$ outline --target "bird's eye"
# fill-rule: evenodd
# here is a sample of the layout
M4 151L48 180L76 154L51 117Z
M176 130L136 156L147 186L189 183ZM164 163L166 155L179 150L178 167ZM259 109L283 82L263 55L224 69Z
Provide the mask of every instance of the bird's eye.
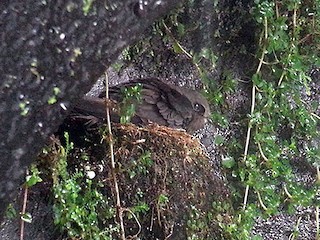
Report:
M195 111L202 114L205 112L205 108L200 104L199 103L195 103L193 107L194 108L194 112Z

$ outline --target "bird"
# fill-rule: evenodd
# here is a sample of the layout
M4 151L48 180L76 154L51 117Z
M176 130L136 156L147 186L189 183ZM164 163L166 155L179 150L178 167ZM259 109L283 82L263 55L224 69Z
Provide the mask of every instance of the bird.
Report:
M135 99L135 113L131 120L132 123L140 125L145 125L149 123L154 123L178 129L185 129L188 133L192 134L197 130L203 128L211 113L208 101L200 92L183 87L177 86L167 83L157 78L145 78L141 79L133 79L128 82L113 86L109 88L109 99L121 104L124 99L124 90L138 85L140 89L140 100ZM80 99L75 106L73 112L82 116L85 115L94 120L95 122L106 118L106 109L105 92L102 92L98 97L86 96ZM120 117L112 115L112 120L118 122Z

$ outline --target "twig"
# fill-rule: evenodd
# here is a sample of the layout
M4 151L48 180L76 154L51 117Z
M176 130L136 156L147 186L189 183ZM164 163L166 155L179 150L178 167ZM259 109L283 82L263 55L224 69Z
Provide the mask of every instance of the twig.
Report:
M266 211L268 210L268 209L263 202L263 200L262 199L259 191L257 191L257 194L259 202L262 208Z
M174 223L171 224L170 232L165 238L164 240L167 240L172 236L174 227Z
M319 234L320 233L319 226L319 206L316 206L316 213L315 211L316 217L315 215L316 219L316 239L320 239Z
M267 157L265 155L261 146L260 142L256 143L258 144L258 148L262 158L263 158L265 162L268 162L269 161Z
M245 193L244 197L242 210L244 211L246 208L247 202L249 191L249 185L246 185ZM241 222L241 215L240 213L238 220L238 222Z
M276 18L278 19L280 15L279 12L279 8L278 4L279 4L277 0L275 5L276 9L275 7L276 13Z
M154 211L154 208L152 208L151 216L150 227L149 228L151 232L153 228Z
M247 157L248 153L249 146L251 135L252 126L251 125L249 121L247 132L246 140L245 145L243 162L246 162ZM256 87L254 83L253 82L251 97L251 109L250 113L252 117L253 113L254 115L255 105ZM256 73L257 74L260 72L263 62L266 50L266 45L264 45L260 59L259 64L257 68ZM249 192L249 185L247 185L246 188L243 205L243 210L245 210L246 205ZM264 18L265 33L264 36L266 40L268 37L268 32L267 34L268 28L268 26L267 17ZM241 216L238 218L241 219Z
M108 139L110 151L111 165L111 170L116 198L116 208L120 226L120 236L122 240L126 240L125 233L125 231L123 219L123 209L121 205L120 195L118 183L116 173L115 159L114 154L114 150L112 132L111 126L110 111L107 103L109 96L108 91L109 93L108 81L108 77L107 73L105 73L106 87L106 116L108 132Z
M300 216L297 221L296 226L293 228L295 228L293 232L290 234L289 239L290 240L294 240L296 237L299 230L299 226L301 222L302 218L301 216Z
M162 23L167 33L172 40L179 48L182 52L184 54L191 60L192 60L193 64L195 64L196 67L200 75L202 75L202 71L200 65L193 61L193 57L189 52L184 49L184 48L174 36L171 31L165 23L163 20Z
M136 234L132 236L128 236L127 240L128 239L137 239L137 238L140 233L142 228L141 229L141 225L136 215L128 208L123 208L122 210L123 212L127 211L128 212L133 216L135 220L138 225L139 228Z
M285 184L283 187L286 194L291 200L292 196L289 192Z
M297 3L294 4L293 17L293 32L295 33L296 32L297 24Z
M310 114L318 120L320 120L320 116L319 116L316 114L312 112Z
M26 209L28 194L28 188L27 184L25 184L24 189L23 205L22 207L21 216L22 216L26 213ZM20 233L20 240L23 240L24 238L24 230L25 222L21 217ZM26 171L26 175L28 176L29 175L28 168Z
M282 83L284 76L285 78L286 70L283 70L278 82L278 86L280 86ZM289 55L290 55L290 54L289 53Z
M243 161L246 161L250 141L251 131L252 127L251 127L250 123L249 123L246 140L244 153L244 157ZM252 116L253 114L255 109L255 105L256 87L254 83L253 82L251 97L251 110L250 112ZM263 61L265 54L266 46L264 46L257 70L256 69L256 73L257 75L260 71L263 63ZM266 30L264 31L267 31L267 19L265 16L265 20ZM267 33L266 34L267 36Z

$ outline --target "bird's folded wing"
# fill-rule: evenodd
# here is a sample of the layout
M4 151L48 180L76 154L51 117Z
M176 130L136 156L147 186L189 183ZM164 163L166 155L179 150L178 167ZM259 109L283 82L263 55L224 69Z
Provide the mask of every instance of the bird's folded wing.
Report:
M109 98L117 102L121 102L124 96L122 91L126 87L133 87L139 84L143 85L140 93L142 101L136 105L136 113L132 121L134 123L144 123L153 122L162 125L178 128L183 128L191 122L193 108L187 96L184 95L174 88L158 80L153 79L152 81L145 80L143 81L133 81L109 88ZM95 97L89 97L87 96L79 100L75 107L74 112L85 115L102 119L106 117L106 109L105 94L104 92L100 94L99 98Z

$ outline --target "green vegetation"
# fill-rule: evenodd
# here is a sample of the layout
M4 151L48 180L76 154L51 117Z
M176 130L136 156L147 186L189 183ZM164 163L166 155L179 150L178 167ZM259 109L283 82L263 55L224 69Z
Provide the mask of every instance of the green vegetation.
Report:
M140 93L142 88L141 84L137 84L137 85L132 87L128 87L121 89L123 95L123 99L120 105L120 123L129 123L134 115L136 110L136 107L137 103L141 102L141 98Z
M51 96L50 97L47 102L51 105L57 102L57 97L61 91L58 87L54 87L53 90L53 95Z
M102 185L88 178L84 172L84 169L78 170L72 174L67 171L67 159L73 147L73 143L70 143L68 134L65 134L66 142L66 147L60 147L60 154L59 159L55 165L52 173L53 181L54 201L55 223L63 230L67 231L69 237L74 237L84 239L107 240L113 239L112 234L118 231L117 226L109 220L114 218L115 214L114 208L109 203L106 197L103 196L99 191ZM104 223L105 224L109 222L108 227L101 229L98 224Z
M37 184L38 183L43 181L41 177L40 176L41 173L37 166L34 164L32 164L30 168L30 175L29 173L26 177L26 185L29 187L31 187Z
M319 116L315 115L319 102L307 102L303 99L310 96L310 89L311 79L308 75L311 66L319 66L320 60L319 38L320 14L320 1L312 1L303 3L299 1L284 1L280 2L268 1L255 1L256 5L253 14L261 31L257 56L258 65L255 73L252 77L252 100L247 135L243 157L238 160L236 165L231 172L233 181L240 181L245 191L234 188L234 202L238 203L244 198L242 205L235 208L232 224L228 223L221 225L230 239L257 239L258 237L252 238L251 231L255 219L259 216L266 217L277 214L281 206L286 208L289 213L293 213L297 206L312 206L317 207L316 200L316 194L319 190L317 184L310 185L297 180L294 171L294 165L292 161L298 157L300 162L307 160L314 166L319 169L319 150L319 146L309 145L319 134L317 127ZM313 39L312 43L308 43L307 39ZM303 156L303 151L307 155L305 160Z
M92 10L91 7L92 9L92 5L94 1L95 0L83 0L83 5L82 9L85 16L87 16L90 11Z
M152 159L151 158L151 152L149 151L145 151L147 152L143 152L139 158L137 160L133 159L131 165L127 171L131 179L135 177L136 175L140 175L141 174L146 175L149 173L149 169L153 164L154 163Z

